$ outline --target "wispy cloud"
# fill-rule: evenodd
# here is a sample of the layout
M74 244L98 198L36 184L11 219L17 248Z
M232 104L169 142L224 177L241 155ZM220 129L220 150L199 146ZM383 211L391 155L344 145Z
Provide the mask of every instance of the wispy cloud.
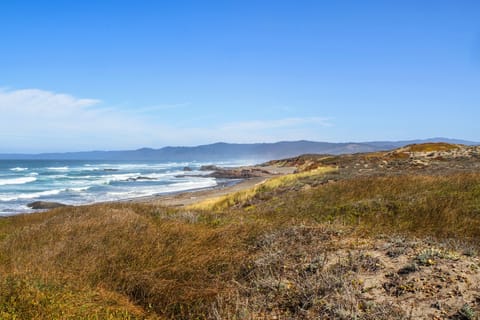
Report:
M192 122L188 125L182 126L183 113L171 110L169 120L160 121L166 110L187 107L189 103L167 105L159 104L153 107L140 107L133 110L112 107L98 99L80 98L71 95L36 89L13 90L9 89L0 89L0 152L24 152L69 151L100 149L128 149L146 146L157 147L168 145L194 145L219 141L236 142L259 142L300 139L313 139L318 137L318 132L332 125L328 118L316 117L297 117L229 122L221 121L216 125L213 120ZM179 121L174 121L176 114Z
M100 100L94 99L79 99L67 94L60 94L37 89L32 89L14 90L0 89L0 111L10 113L14 112L20 114L25 113L32 114L36 114L44 116L48 116L54 114L64 114L77 111L100 103Z
M5 89L0 89L0 145L3 152L29 150L35 151L72 150L79 150L87 148L109 148L108 141L113 148L118 141L122 141L133 146L135 140L147 136L150 128L140 119L118 112L114 109L100 106L101 101L97 99L90 99L78 98L71 95L35 89L11 90Z

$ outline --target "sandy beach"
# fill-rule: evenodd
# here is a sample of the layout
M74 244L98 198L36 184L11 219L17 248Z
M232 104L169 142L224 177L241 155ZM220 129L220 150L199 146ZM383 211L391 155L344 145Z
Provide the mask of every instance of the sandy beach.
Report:
M227 182L225 183L221 183L214 187L191 191L186 191L173 194L162 195L133 199L129 200L129 202L138 202L171 207L180 207L189 205L209 199L214 198L233 193L251 188L262 183L270 178L293 173L297 169L293 167L261 166L247 166L243 167L230 168L227 170L236 171L240 171L245 170L262 172L261 176L246 178L239 182L232 184Z

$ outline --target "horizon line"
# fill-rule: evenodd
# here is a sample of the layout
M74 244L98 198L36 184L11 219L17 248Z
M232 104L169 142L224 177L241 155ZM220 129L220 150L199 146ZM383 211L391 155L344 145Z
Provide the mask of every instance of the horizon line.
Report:
M238 145L254 145L269 144L292 143L299 143L303 142L314 143L343 144L360 144L381 143L399 143L412 142L412 143L425 141L425 143L432 142L443 142L457 144L451 141L464 142L459 144L476 145L480 145L480 141L475 141L455 138L439 137L432 137L430 138L426 138L398 140L381 140L359 141L329 142L331 141L319 141L302 139L300 140L282 140L274 142L253 142L247 143L227 142L221 141L195 145L168 145L156 148L152 147L141 147L134 149L121 149L95 150L67 151L57 151L35 152L0 152L1 155L41 155L60 154L83 153L93 153L97 152L101 153L116 152L132 152L146 150L157 151L168 148L194 148L219 144Z

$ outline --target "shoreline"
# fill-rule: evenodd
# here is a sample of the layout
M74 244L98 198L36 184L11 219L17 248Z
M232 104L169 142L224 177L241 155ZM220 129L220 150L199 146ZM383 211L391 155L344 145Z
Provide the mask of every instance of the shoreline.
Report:
M182 207L197 203L209 199L220 197L225 195L252 188L262 183L271 178L285 175L293 173L297 169L296 167L258 166L249 166L245 167L227 168L230 170L237 170L248 169L252 170L257 169L262 169L265 173L261 176L251 177L242 179L238 182L228 181L228 179L223 183L216 186L205 188L180 191L172 194L160 194L151 196L115 201L114 202L144 203L153 205L171 207ZM230 179L234 181L239 179Z
M72 205L45 201L46 204L58 204L58 207L77 207L106 204L123 203L143 203L157 206L172 207L183 207L209 199L220 197L225 195L252 188L260 184L273 177L277 177L293 173L298 168L294 167L286 167L268 166L255 165L251 166L246 166L226 168L218 168L232 172L236 171L240 172L243 170L261 170L261 175L243 178L216 178L217 182L216 186L179 191L170 193L158 194L147 196L138 197L107 201L103 201ZM35 209L29 212L20 212L9 215L0 215L0 219L18 215L41 213L55 209L55 207L48 208Z
M173 207L183 207L209 199L214 198L233 193L251 188L266 181L270 177L255 177L244 179L235 183L226 183L217 185L217 186L205 188L180 191L172 194L160 194L151 196L115 201L111 203L119 202L138 203L144 203L158 206Z

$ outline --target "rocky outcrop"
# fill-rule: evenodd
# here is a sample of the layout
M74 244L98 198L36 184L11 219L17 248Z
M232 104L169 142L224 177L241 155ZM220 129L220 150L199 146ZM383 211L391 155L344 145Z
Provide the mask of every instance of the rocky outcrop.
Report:
M192 168L191 168L187 166L183 168L183 171L188 172L193 171Z
M65 207L67 205L60 203L56 202L40 201L36 201L28 204L27 205L29 208L37 210L38 209L52 209L61 207Z
M242 168L228 169L216 168L216 170L212 173L206 176L210 177L228 179L243 179L256 177L260 177L270 175L270 172L259 168Z
M220 169L220 168L214 165L204 165L200 167L200 171L214 171Z

